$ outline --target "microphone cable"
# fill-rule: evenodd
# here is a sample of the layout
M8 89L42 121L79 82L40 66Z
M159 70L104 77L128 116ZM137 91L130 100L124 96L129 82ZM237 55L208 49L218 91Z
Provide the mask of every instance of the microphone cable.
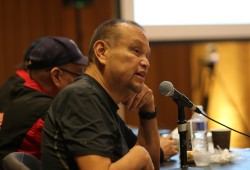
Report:
M208 116L207 115L205 112L206 111L201 110L201 113L199 114L201 114L210 120L211 120L217 123L218 124L219 124L233 131L245 136L250 137L250 135L249 134L245 134L245 133L239 131L232 128L217 121L212 118L211 118Z

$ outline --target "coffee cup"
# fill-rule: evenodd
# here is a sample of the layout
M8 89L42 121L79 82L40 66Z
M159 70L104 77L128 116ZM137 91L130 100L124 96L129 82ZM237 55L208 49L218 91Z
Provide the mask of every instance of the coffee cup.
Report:
M230 143L231 131L230 129L222 128L215 128L210 130L211 131L213 144L215 149L228 149L229 151L230 147Z

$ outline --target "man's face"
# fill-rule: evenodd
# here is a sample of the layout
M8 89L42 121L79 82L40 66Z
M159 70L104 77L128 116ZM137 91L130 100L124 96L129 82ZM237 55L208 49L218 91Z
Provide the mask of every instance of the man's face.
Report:
M136 93L140 92L144 83L147 72L150 65L148 60L150 53L150 49L148 39L145 35L143 31L139 28L135 26L126 24L118 25L120 31L120 35L116 44L110 46L108 52L108 56L105 71L109 72L109 80L119 87L124 88L131 90Z

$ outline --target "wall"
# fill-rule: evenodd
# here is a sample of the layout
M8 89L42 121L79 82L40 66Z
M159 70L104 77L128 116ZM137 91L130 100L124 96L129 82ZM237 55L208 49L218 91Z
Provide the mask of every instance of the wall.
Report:
M249 67L250 61L250 41L224 41L220 42L214 42L194 43L192 46L192 76L192 87L195 87L192 94L193 102L202 104L204 93L209 98L208 102L207 115L223 124L243 133L250 135L249 114L250 105L248 97L250 93L249 89L250 83L250 71ZM219 56L218 61L215 65L213 70L213 74L209 74L210 69L200 62L208 56L207 49L212 43L216 47ZM250 147L250 138L232 131L231 136L231 146L240 147ZM222 126L209 120L209 128L221 128ZM210 87L206 90L201 90L204 86L201 84L205 84Z
M0 0L0 84L4 82L14 71L17 64L22 61L24 52L31 42L43 36L51 35L58 36L64 36L75 40L85 54L87 53L88 43L94 29L98 25L104 20L115 16L116 10L114 0L93 0L93 3L80 10L73 7L66 6L63 2L63 0Z

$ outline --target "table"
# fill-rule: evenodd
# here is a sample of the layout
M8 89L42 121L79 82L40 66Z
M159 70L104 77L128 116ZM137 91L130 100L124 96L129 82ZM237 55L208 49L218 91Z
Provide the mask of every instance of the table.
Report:
M196 164L189 165L188 168L183 168L181 169L195 170L250 170L250 148L233 148L229 150L232 152L230 153L236 154L239 159L231 163L221 164L213 164L213 163L207 166L202 167L198 167L194 165ZM171 159L161 164L160 170L177 170L182 168L180 168L180 164L179 155L175 155L175 156L171 158Z

